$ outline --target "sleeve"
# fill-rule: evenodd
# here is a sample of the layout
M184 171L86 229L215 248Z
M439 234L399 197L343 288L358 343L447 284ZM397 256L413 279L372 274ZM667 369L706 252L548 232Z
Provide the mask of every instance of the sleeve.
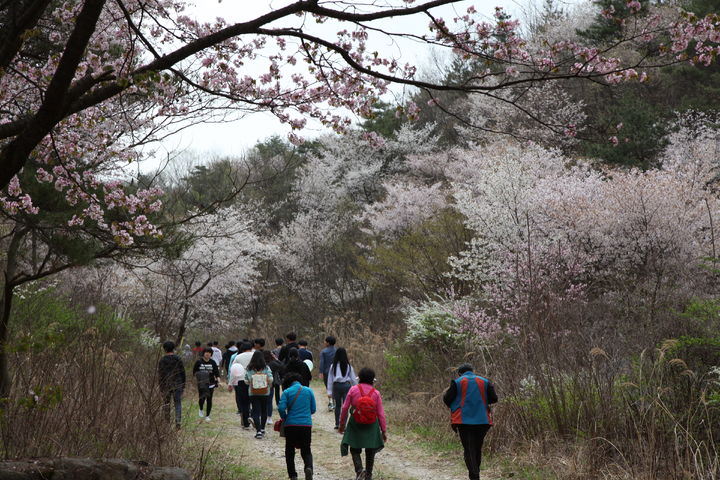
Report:
M244 374L244 379L245 383L249 385L250 383L251 376L251 372L250 370L246 370Z
M325 372L326 362L326 357L325 352L324 350L320 352L320 356L319 369L320 373L324 373Z
M331 396L332 394L332 390L334 381L334 377L335 369L333 369L331 364L328 374L327 379L327 395Z
M352 404L352 400L356 395L357 391L357 387L352 387L349 391L342 406L339 421L339 425L346 425L347 417L348 419L349 409Z
M492 382L488 382L488 394L487 398L488 402L488 405L492 404L497 403L498 399L498 398L493 385Z
M303 375L306 381L308 388L312 379L312 375L310 371L308 366L303 361Z
M311 403L310 408L311 406L311 415L316 413L317 406L315 397L314 392L312 389L308 389L310 393Z
M350 366L350 380L352 385L358 385L359 381L357 376L352 366Z
M215 384L219 383L220 375L219 368L217 364L214 360L211 360L212 364L213 373L215 380Z
M181 384L184 389L187 380L186 375L185 366L181 359L180 361L179 359L180 376Z
M382 399L379 391L375 390L377 397L377 414L380 425L381 431L386 434L387 431L387 427L385 414Z
M286 409L287 407L287 391L285 391L281 396L280 401L277 406L277 410L279 414L281 419L285 420L287 415Z
M446 391L443 396L443 401L446 405L449 408L457 395L457 386L455 381L451 381L450 387Z
M266 374L268 377L268 385L272 385L274 377L272 371L273 370L269 367L266 367Z
M198 360L197 360L194 365L193 370L193 374L197 373L199 370L200 361Z

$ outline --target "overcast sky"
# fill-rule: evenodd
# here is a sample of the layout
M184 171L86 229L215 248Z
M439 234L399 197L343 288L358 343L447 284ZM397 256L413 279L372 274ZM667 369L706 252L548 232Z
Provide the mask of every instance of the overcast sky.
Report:
M162 157L168 152L187 150L202 154L227 155L239 155L248 150L259 141L274 135L286 137L290 129L277 121L273 115L267 113L251 114L243 119L227 123L203 124L194 125L164 141L162 151L157 153ZM290 3L290 0L195 0L196 6L185 14L200 21L212 21L218 17L223 17L230 23L246 21ZM378 50L383 56L397 58L401 64L408 62L417 66L420 74L432 74L433 66L432 54L428 46L408 41L400 43L390 41L387 36L375 35L371 32L369 50ZM456 16L465 12L470 5L475 5L479 12L489 18L493 15L495 5L503 3L490 3L486 1L462 1L450 6L443 7L433 10L434 14L449 21ZM401 17L384 21L378 26L396 32L411 32L422 34L427 32L428 18L424 15L416 15L412 17ZM322 126L309 124L310 128L300 133L306 137L311 138L323 133ZM503 0L504 6L514 14L519 10L518 4ZM336 23L317 27L333 34L339 29ZM400 87L393 87L393 95L398 98L405 93ZM392 96L385 100L392 101Z

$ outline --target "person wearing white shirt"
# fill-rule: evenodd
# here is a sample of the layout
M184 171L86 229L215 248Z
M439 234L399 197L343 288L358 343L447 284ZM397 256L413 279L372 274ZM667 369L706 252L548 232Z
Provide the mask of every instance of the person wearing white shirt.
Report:
M328 397L333 399L336 406L342 406L350 388L358 383L357 377L353 368L349 362L347 352L345 348L341 347L336 350L333 362L328 373L327 390ZM335 418L335 429L339 429L340 408L334 408Z

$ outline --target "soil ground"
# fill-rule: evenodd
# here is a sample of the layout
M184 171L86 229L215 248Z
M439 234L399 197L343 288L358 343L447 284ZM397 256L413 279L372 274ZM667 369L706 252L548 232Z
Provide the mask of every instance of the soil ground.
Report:
M186 402L184 431L191 435L200 435L212 440L210 451L215 462L232 462L235 466L228 466L227 471L238 473L234 478L283 480L287 477L284 455L284 439L272 430L272 425L266 425L266 438L259 440L254 438L254 430L244 430L241 426L240 418L236 413L234 394L223 388L215 393L212 419L209 423L198 417L196 403ZM395 437L390 426L385 449L377 454L373 480L459 480L468 479L461 453L435 453L403 436ZM355 480L350 456L340 457L340 435L334 429L334 413L327 410L326 394L321 382L313 382L313 387L319 410L313 417L313 427L312 446L315 480ZM483 470L482 479L497 479L502 478L495 472ZM296 465L298 472L302 472L302 461L298 451L296 455ZM278 418L275 411L273 420Z

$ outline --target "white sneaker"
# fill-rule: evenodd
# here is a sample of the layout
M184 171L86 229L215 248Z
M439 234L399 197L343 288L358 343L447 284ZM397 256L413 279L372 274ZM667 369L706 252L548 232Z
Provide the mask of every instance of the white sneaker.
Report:
M204 413L202 409L200 409L199 412L199 417L202 418L204 417Z
M271 418L267 418L266 425L270 425L273 424L272 420Z
M208 422L212 421L211 420L210 416L206 416L208 417L205 417L205 421Z

